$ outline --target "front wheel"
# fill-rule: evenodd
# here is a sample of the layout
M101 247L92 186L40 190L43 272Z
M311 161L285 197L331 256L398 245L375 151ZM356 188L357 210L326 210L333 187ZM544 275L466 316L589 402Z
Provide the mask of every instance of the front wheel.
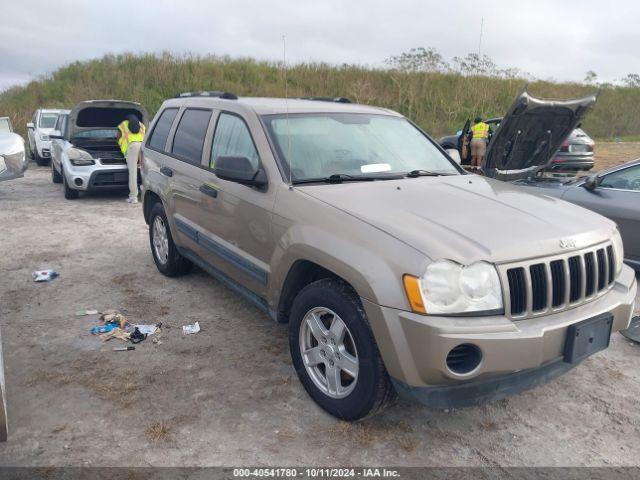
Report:
M295 298L291 311L289 329L289 343L293 363L300 380L306 390L316 403L331 414L344 420L353 421L377 414L386 407L395 394L377 347L375 340L359 298L348 285L334 279L323 279L306 286Z
M180 254L173 240L164 208L161 202L157 202L153 206L150 213L149 230L149 235L150 245L154 261L159 271L163 274L170 277L183 275L189 272L192 267L192 263Z
M37 149L34 154L35 156L35 160L38 166L47 166L49 162L49 160L40 156L37 152Z
M79 191L71 188L68 186L67 179L64 173L64 171L61 172L62 180L64 192L64 195L65 199L71 200L76 199L79 197Z

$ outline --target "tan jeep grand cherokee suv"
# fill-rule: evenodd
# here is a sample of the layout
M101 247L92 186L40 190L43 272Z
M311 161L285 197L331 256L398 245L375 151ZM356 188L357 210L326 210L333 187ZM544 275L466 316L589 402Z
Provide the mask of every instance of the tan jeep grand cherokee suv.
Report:
M221 92L199 92L165 101L154 119L143 152L142 170L145 220L149 225L151 251L158 269L167 276L183 275L195 263L277 320L289 323L291 360L305 389L320 406L337 417L352 421L376 413L397 393L435 407L467 406L493 400L539 385L573 368L586 357L608 346L611 333L629 326L636 286L634 272L622 263L622 245L615 223L582 208L553 198L529 194L508 183L464 172L431 138L402 116L386 109L350 104L343 100L244 98ZM577 103L527 102L517 113L520 124L513 135L531 132L528 138L521 138L517 155L506 154L514 171L523 171L511 158L530 160L545 148L550 151L577 122L586 110ZM504 148L516 148L504 134L502 140Z

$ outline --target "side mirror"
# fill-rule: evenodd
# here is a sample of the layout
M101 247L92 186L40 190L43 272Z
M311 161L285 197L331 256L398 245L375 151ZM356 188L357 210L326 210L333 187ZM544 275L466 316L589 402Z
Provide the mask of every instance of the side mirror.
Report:
M584 185L582 186L588 190L593 190L597 188L601 181L601 178L596 175L591 175L586 179Z
M224 156L220 156L215 159L214 173L218 178L250 186L262 187L267 184L267 179L263 170L259 168L255 168L247 157Z
M35 128L33 123L31 122L30 122L26 124L27 129L33 129Z

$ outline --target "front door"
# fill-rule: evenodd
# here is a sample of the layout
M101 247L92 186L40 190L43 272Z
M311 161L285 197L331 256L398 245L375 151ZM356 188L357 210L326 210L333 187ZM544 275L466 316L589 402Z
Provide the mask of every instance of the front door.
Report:
M270 226L275 193L273 188L260 189L220 179L213 172L216 158L223 156L248 158L257 168L260 164L260 156L247 125L241 116L233 113L221 112L217 120L215 131L208 156L206 180L200 187L202 193L199 242L205 248L208 261L234 281L250 291L262 300L266 295L271 259L275 246L272 238Z
M590 190L583 188L570 188L562 198L599 213L609 218L617 223L622 237L625 251L625 257L635 261L640 261L640 165L634 165L603 175L596 189Z

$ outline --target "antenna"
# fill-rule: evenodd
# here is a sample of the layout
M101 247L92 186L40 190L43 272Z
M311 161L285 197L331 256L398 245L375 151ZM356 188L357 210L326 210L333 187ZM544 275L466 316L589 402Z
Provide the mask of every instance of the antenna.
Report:
M292 176L293 167L292 163L292 158L290 154L291 150L291 140L290 129L289 116L288 93L287 71L286 56L286 35L282 35L283 49L283 77L285 85L284 91L285 99L286 118L287 124L287 151L286 158L289 164L289 189L293 189Z
M482 56L481 55L481 50L483 31L484 17L482 17L481 20L480 33L479 37L478 52L478 57Z

